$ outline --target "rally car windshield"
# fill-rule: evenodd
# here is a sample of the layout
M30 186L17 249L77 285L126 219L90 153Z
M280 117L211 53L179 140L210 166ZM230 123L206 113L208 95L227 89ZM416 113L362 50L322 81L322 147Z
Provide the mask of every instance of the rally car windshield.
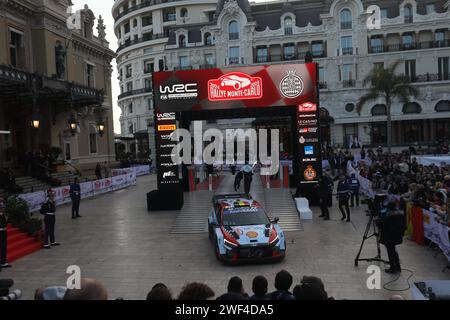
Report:
M223 213L223 226L234 226L257 225L266 224L270 223L269 219L265 213L261 208L249 207L243 207L239 208L225 209Z

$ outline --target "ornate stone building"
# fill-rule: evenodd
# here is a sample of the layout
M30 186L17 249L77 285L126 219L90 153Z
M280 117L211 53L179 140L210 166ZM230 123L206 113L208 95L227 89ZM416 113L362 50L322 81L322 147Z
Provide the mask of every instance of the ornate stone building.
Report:
M440 138L450 140L450 66L450 0L325 0L279 1L250 3L246 0L212 1L141 1L115 0L113 14L116 19L116 33L119 39L118 64L122 89L119 104L122 109L122 132L128 133L136 118L129 107L146 108L144 102L148 101L147 117L151 117L151 71L232 66L303 62L307 52L312 53L314 61L319 63L320 96L323 118L333 120L322 124L322 139L334 145L347 146L356 139L366 145L381 145L386 143L386 109L381 99L365 106L360 115L356 110L357 100L367 91L363 86L363 80L373 67L388 65L398 60L402 61L397 72L407 74L421 94L406 104L395 100L392 111L393 125L393 144L405 146L414 142L429 143Z
M100 16L97 22L98 36L94 36L95 16L87 6L71 16L68 9L72 4L70 0L0 0L0 104L0 130L8 130L11 134L0 136L0 166L20 167L25 164L25 155L30 152L42 151L46 152L53 147L61 148L62 152L59 158L80 169L91 169L100 161L115 161L111 87L111 62L116 54L109 49L109 45L105 38L105 27Z

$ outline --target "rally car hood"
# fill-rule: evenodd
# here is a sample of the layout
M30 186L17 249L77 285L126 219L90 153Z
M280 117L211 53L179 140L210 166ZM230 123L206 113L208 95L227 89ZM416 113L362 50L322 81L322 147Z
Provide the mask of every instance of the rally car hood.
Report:
M247 226L239 226L226 228L230 231L232 230L235 235L239 235L236 238L240 245L267 244L269 240L269 236L265 236L270 234L264 230L268 229L265 225L251 225ZM269 231L272 227L272 225L269 225Z

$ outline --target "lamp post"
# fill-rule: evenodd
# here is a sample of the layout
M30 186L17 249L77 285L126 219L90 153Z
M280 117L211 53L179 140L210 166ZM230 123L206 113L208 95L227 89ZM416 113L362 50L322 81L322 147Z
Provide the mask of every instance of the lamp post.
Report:
M71 113L71 114L68 121L69 125L70 131L73 137L77 132L77 126L78 126L77 122L73 113Z
M100 138L101 136L102 138L105 131L105 126L103 118L99 118L99 120L97 122L97 127Z

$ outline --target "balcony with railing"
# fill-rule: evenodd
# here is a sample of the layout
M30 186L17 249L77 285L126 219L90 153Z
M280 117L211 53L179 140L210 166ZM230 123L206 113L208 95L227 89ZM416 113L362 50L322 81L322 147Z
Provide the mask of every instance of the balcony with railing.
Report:
M168 32L164 32L166 33L155 34L147 35L137 39L133 40L128 39L123 44L118 47L117 52L119 52L124 49L131 46L143 43L149 41L161 39L168 38L169 35Z
M340 23L341 29L344 30L352 29L352 21L344 21Z
M235 64L239 64L240 63L239 58L240 57L231 57L227 60L229 60L229 65Z
M417 50L424 49L428 49L439 48L450 47L450 39L446 39L448 40L434 41L414 42L410 43L400 44L380 45L376 46L369 46L369 54L376 53L392 52L401 51Z
M180 71L191 70L194 68L191 66L176 66L175 68L174 66L174 71Z
M229 40L239 40L239 32L230 32L229 35Z
M327 82L325 81L319 81L318 83L319 89L325 89L329 88L327 86Z
M216 64L203 64L199 66L199 69L212 69L217 67Z
M342 55L353 55L353 47L348 47L346 48L342 48Z
M280 54L270 54L258 55L254 57L254 63L259 63L278 62L285 61L300 60L304 60L306 56L307 52L296 52L298 53ZM326 57L326 55L325 51L314 51L316 52L312 52L313 57L316 58L321 58Z
M356 87L356 80L352 80L353 79L349 80L343 80L342 83L343 88L351 88Z
M125 92L119 95L118 98L119 100L125 98L137 95L139 95L153 92L151 87L146 87L140 89L132 90Z
M115 22L116 22L121 18L132 12L145 8L155 5L165 3L180 1L181 0L146 0L148 1L144 1L140 4L130 7L118 14L115 18Z
M414 83L421 82L431 82L446 81L450 81L450 73L442 73L434 74L426 73L428 74L417 75L413 77L411 77L410 81Z

